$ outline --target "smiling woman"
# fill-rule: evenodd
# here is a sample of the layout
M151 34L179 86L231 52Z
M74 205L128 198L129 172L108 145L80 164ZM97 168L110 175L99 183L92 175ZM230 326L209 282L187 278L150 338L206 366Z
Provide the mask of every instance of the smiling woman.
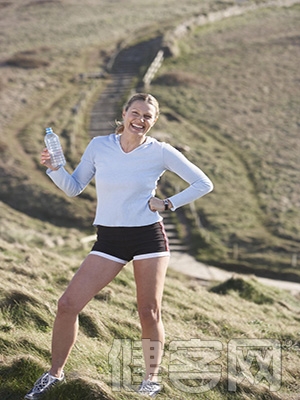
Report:
M161 312L161 307L165 278L170 256L168 241L160 212L170 209L174 211L179 207L192 201L210 192L213 186L209 178L197 167L189 161L177 150L167 143L159 142L147 135L159 117L159 105L153 95L138 93L131 97L123 109L123 122L118 124L116 133L105 136L94 137L87 147L76 170L70 175L62 166L58 169L52 166L49 152L45 148L41 156L41 163L48 167L47 173L56 185L70 196L78 196L95 176L97 192L97 206L94 224L97 228L97 240L86 258L59 301L53 332L52 355L52 367L36 383L25 399L36 399L52 386L64 379L63 369L77 337L78 325L78 315L89 301L101 290L110 283L128 262L132 261L136 286L137 304L142 331L142 342L145 364L145 377L138 391L142 394L153 396L161 390L158 379L165 338ZM174 172L189 184L187 188L167 199L160 199L155 196L158 181L166 169Z
M137 93L131 97L124 107L122 115L124 121L120 122L117 122L117 126L116 133L121 134L120 139L120 143L122 148L125 153L132 151L141 144L145 142L146 138L145 136L150 130L158 119L159 113L159 105L156 99L151 94Z
M139 115L143 117L147 120L152 120L153 122L151 126L152 127L158 118L159 114L159 104L155 98L155 97L150 94L138 93L130 98L124 107L122 116L125 117L127 112L130 111L133 116L138 117ZM124 130L124 121L122 122L117 121L117 127L116 132L121 134ZM144 109L147 104L149 107L148 109ZM144 110L139 109L140 106ZM145 112L145 115L142 113Z

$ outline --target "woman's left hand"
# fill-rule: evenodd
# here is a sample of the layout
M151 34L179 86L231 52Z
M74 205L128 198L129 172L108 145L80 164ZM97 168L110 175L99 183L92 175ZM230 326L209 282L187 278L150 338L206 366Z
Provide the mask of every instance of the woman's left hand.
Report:
M157 211L159 211L160 212L165 210L165 207L164 200L154 197L152 197L148 202L150 210L154 212Z

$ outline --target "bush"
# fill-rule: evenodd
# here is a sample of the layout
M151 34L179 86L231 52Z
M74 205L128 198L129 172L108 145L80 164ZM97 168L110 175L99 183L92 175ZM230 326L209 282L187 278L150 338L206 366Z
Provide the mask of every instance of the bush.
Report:
M38 58L33 55L29 54L17 53L10 58L6 60L6 65L8 65L14 67L26 69L33 69L41 67L49 66L49 62L45 60Z
M210 291L216 293L223 295L228 294L233 291L237 292L240 297L246 300L253 302L257 304L273 304L274 302L273 298L264 294L256 281L252 280L245 280L241 278L232 277L228 280L218 285L211 288Z

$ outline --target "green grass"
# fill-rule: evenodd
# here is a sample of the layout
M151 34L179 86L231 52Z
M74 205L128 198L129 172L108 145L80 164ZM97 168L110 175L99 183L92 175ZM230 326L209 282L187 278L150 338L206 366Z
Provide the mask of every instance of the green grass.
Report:
M212 341L213 346L221 346L212 363L220 366L223 372L215 388L204 393L206 399L287 399L296 392L299 379L299 300L286 292L259 284L254 278L247 280L236 277L210 288L202 287L197 281L176 273L170 269L168 273L163 304L163 315L166 331L166 346L162 369L164 388L161 399L195 399L195 394L180 390L179 382L174 380L173 370L174 350L179 342L191 347L194 338L203 342ZM65 239L54 247L50 245L36 245L31 227L33 220L1 204L1 219L10 210L10 222L2 232L0 245L3 250L1 254L0 311L0 399L19 399L28 390L35 379L49 366L50 356L51 329L55 313L57 300L88 250L78 247L82 233L76 230L59 228L43 222L43 229L35 233L47 235L49 244L58 240L58 233ZM128 265L112 283L95 297L80 315L80 326L79 337L66 368L67 383L48 393L45 399L129 399L138 397L124 386L131 383L126 376L133 379L126 363L126 357L139 354L140 329L136 305L132 266ZM237 393L230 393L227 388L227 348L237 339L266 339L279 341L282 354L282 382L280 390L273 393L268 390L268 383L252 385L246 380L237 384ZM193 391L189 386L203 386L204 381L181 381L186 390ZM121 359L125 362L125 378L119 382L118 366ZM138 363L133 365L136 376L131 384L136 385L143 368ZM120 391L113 390L112 382L124 384ZM21 238L16 234L21 226L23 233ZM253 374L257 367L253 363ZM124 352L119 353L121 344ZM136 349L131 351L133 343Z
M188 145L191 150L186 154L211 176L216 186L212 194L195 204L211 239L211 245L207 244L208 249L199 247L197 256L202 260L233 269L252 268L258 273L267 274L267 270L282 272L286 279L300 279L291 275L293 254L298 254L300 233L299 228L299 144L297 114L299 103L296 83L298 74L297 63L297 22L299 14L299 5L290 8L261 10L193 30L179 43L180 55L165 62L154 83L152 90L166 107L165 114L177 114L177 121L162 120L158 129L166 131L174 144ZM234 248L238 248L238 256L233 258ZM175 188L177 183L174 179L172 184Z
M178 42L179 56L165 61L151 89L161 102L162 114L153 135L165 138L174 145L189 146L186 155L208 173L215 185L215 191L195 204L203 229L199 229L188 206L183 209L190 232L178 225L179 229L187 232L193 254L200 260L223 268L300 281L296 260L299 246L299 204L298 129L297 63L297 23L299 5L288 8L268 8L192 30ZM107 13L100 13L99 5L92 1L84 5L60 2L23 2L18 5L7 4L1 17L7 40L1 49L2 69L0 99L0 122L3 126L0 140L1 200L13 207L37 219L47 220L60 226L78 227L90 233L95 205L95 193L93 184L77 199L68 199L52 185L39 164L39 153L43 145L43 131L46 126L52 126L61 137L70 170L76 166L88 141L89 112L95 100L108 84L108 79L79 79L80 73L101 71L115 48L117 41L131 43L163 33L191 15L228 6L228 2L203 2L200 8L195 0L173 8L173 1L155 3L147 12L147 24L137 18L133 27L129 22L133 17L134 0L124 9L111 2L102 3ZM162 181L162 190L170 195L183 186L174 176L166 175ZM32 66L22 64L22 56L32 61ZM165 7L169 7L168 18L162 18ZM111 31L113 15L118 22ZM15 61L14 67L8 64L10 59ZM80 105L76 113L71 110Z
M89 0L83 4L73 1L0 1L0 21L5 37L0 52L1 66L0 89L0 172L1 176L0 233L0 399L19 400L40 374L49 367L51 331L58 299L89 249L80 239L95 232L91 226L95 207L95 196L93 183L78 199L68 199L53 186L39 164L39 153L43 145L43 130L49 124L61 137L70 169L76 165L88 141L89 112L95 100L108 83L108 79L92 80L79 78L80 73L101 71L119 42L138 43L142 38L160 34L193 15L231 5L229 1L187 1L180 3L171 0L142 2L131 0L121 7L119 2ZM299 100L297 96L298 63L298 43L297 24L300 10L298 5L291 8L267 9L192 30L177 44L180 52L177 58L166 60L151 88L162 104L162 114L153 134L179 147L213 179L215 191L194 204L203 228L197 226L192 208L184 207L183 212L189 231L175 220L181 235L189 237L193 253L200 260L228 269L300 281L298 267L291 260L299 251L299 211L298 120ZM243 279L236 277L208 288L169 269L166 285L163 312L167 338L162 370L164 390L160 398L176 400L202 398L211 400L230 399L292 399L299 391L299 299L286 292L261 285L254 278ZM113 391L112 382L118 383L118 364L127 353L118 353L118 344L123 343L129 353L131 343L139 344L140 336L132 268L130 264L107 288L97 295L81 314L79 338L66 367L67 382L46 395L44 400L115 399L122 400L139 398L128 390ZM228 392L228 345L237 339L279 340L281 353L282 379L280 390L271 392L267 381L252 386L246 378L238 383L236 392ZM190 345L193 338L211 342L222 347L212 364L222 369L222 375L214 388L202 394L187 393L179 389L171 374L174 363L174 345L181 341ZM170 195L185 185L170 174L166 174L159 189ZM201 387L207 381L182 381L184 385ZM131 366L139 379L143 368ZM251 370L254 375L260 366L254 360ZM78 113L71 111L79 103ZM132 370L125 364L127 375Z

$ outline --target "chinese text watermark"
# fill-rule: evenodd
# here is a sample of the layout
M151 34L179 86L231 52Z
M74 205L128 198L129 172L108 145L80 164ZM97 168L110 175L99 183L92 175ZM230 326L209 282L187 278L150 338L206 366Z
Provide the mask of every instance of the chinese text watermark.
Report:
M256 385L268 385L269 391L276 392L281 388L282 371L281 342L275 339L232 339L225 346L220 340L211 340L191 339L184 341L178 340L170 342L168 348L168 363L167 370L169 382L179 391L187 393L204 393L216 387L222 378L226 375L228 392L236 392L240 384ZM109 355L109 363L111 367L112 387L113 391L127 390L131 391L136 390L141 382L141 377L144 366L142 346L141 342L127 339L114 339ZM156 346L161 346L161 342L154 342L147 339L142 340L149 340L149 346L155 352ZM227 352L227 369L221 361L221 357Z

